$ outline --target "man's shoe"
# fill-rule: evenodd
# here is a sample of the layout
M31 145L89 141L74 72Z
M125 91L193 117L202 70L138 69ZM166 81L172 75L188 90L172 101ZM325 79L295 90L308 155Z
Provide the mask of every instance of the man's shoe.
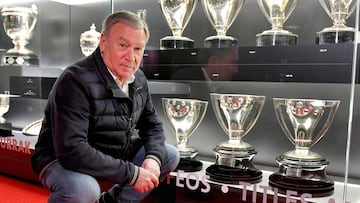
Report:
M99 203L116 203L116 201L112 198L108 192L105 192L101 193L99 200Z

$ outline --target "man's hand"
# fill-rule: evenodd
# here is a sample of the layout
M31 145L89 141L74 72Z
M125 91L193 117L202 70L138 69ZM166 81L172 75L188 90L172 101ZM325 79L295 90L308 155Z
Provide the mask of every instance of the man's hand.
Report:
M159 183L159 177L153 174L153 172L141 167L139 167L139 173L138 178L134 185L134 188L138 191L142 193L152 189L155 187L157 187Z
M160 167L158 163L158 161L157 163L154 159L148 158L144 160L141 166L142 167L145 169L146 169L152 173L159 178L160 176Z

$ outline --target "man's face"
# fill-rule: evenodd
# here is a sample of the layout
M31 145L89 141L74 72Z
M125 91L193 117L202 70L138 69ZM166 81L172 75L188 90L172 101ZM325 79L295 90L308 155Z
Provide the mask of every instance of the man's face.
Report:
M110 69L110 70L118 79L123 80L130 78L136 71L138 69L141 62L146 44L146 36L144 30L140 29L135 29L123 23L117 23L110 29L107 36L102 32L100 43L100 47L105 65Z
M209 65L206 70L211 80L230 80L238 73L238 69L237 65L239 58L238 50L237 48L233 48L226 51L226 53L222 56L212 56L209 61Z

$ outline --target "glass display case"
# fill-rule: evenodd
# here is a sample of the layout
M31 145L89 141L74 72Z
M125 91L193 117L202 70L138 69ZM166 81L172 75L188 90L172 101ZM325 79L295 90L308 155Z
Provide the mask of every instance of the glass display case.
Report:
M33 0L0 3L1 9L16 8L23 11L37 6L37 19L33 29L29 29L25 47L38 57L38 63L26 64L2 63L0 67L0 95L10 95L8 109L3 116L6 120L1 128L0 157L1 162L0 171L31 180L38 181L29 166L29 157L33 151L48 95L53 83L65 67L84 56L81 51L80 36L93 24L100 33L102 20L111 12L122 10L139 11L149 25L150 36L141 67L148 78L151 94L158 113L163 121L167 142L176 146L178 141L164 112L162 98L194 99L207 101L208 105L204 116L188 138L188 144L197 149L197 159L203 162L202 170L188 172L175 171L169 181L174 181L177 189L194 191L203 198L216 202L220 197L243 201L253 199L272 202L276 198L285 201L305 200L309 202L360 202L357 192L360 188L359 157L359 117L358 38L358 0L349 1L295 0L272 1L250 0L244 2L235 0L209 1L202 0L194 1L191 8L183 0L173 1L160 0L168 9L162 9L158 0L103 0L81 3L61 1ZM187 16L188 23L182 23L182 35L194 41L193 47L161 47L161 39L172 34L175 22L168 22L166 16L173 12ZM0 54L4 56L16 46L5 23L9 15L21 15L3 12L1 20L4 24L0 32ZM214 25L207 14L210 8L212 13L229 13L228 18ZM336 16L336 6L325 7L330 2L342 5L343 17ZM217 36L218 41L209 48L208 36ZM255 107L257 96L265 98L261 106ZM196 202L196 198L189 194L188 202ZM218 26L222 26L224 37L219 30ZM232 37L230 42L225 40L228 36ZM175 41L172 45L177 45L182 42ZM252 117L250 113L259 113Z

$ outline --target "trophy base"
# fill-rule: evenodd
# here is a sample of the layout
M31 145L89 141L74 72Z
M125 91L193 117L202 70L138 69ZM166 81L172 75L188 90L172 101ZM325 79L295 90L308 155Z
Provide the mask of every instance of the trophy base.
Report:
M262 178L262 172L254 166L253 162L253 158L257 152L252 148L246 150L233 148L223 147L220 145L215 148L214 151L216 155L216 159L215 164L209 166L206 170L206 174L209 175L211 181L212 180L218 182L233 184L237 184L241 181L245 182L256 183L260 182Z
M311 194L313 198L314 197L322 197L331 196L334 192L334 185L333 183L323 182L315 180L310 180L299 178L293 177L289 177L277 174L272 174L269 178L269 184L270 186L278 188L278 192L282 194L286 194L286 191L289 190L298 192L297 196L301 196L301 194L306 193Z
M297 45L297 35L292 33L288 31L275 31L269 30L271 31L264 31L263 33L259 34L256 35L256 45L259 46L280 46Z
M186 37L174 37L168 36L166 37L165 37L160 40L160 49L164 50L173 49L189 49L194 48L194 41Z
M2 65L24 66L38 66L39 64L39 60L38 56L31 51L26 49L23 51L20 50L20 51L12 49L10 49L3 55L1 61Z
M12 133L12 124L8 122L3 122L5 123L0 123L0 137L8 137L13 136Z
M276 172L269 176L269 186L275 187L279 189L279 193L286 194L286 191L289 190L296 191L298 196L302 196L300 195L306 193L312 194L313 197L320 197L329 196L333 194L334 190L334 183L326 173L325 169L328 163L329 162L324 159L314 161L301 159L297 159L291 158L285 156L281 156L276 159L279 164L279 168Z
M176 169L176 170L180 170L186 172L192 172L201 171L203 167L203 166L202 162L194 158L190 158L191 157L187 158L180 158L180 161Z
M207 38L206 38L204 42L204 47L207 48L229 48L236 47L238 43L238 40L232 37L228 36L212 36Z
M355 37L355 33L354 29L350 28L346 29L340 29L332 28L334 29L329 28L325 28L325 29L317 33L316 40L316 44L328 44L347 43L351 43L353 42Z
M206 175L209 175L209 179L213 181L222 183L231 184L239 184L240 181L244 182L253 183L257 183L261 182L262 178L262 172L254 167L252 163L250 162L243 168L237 168L226 166L214 164L206 168Z

